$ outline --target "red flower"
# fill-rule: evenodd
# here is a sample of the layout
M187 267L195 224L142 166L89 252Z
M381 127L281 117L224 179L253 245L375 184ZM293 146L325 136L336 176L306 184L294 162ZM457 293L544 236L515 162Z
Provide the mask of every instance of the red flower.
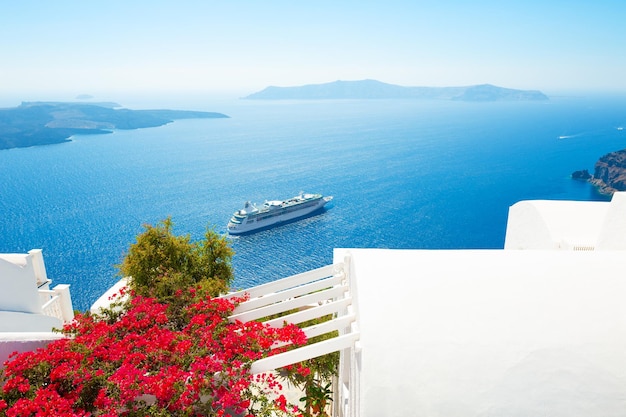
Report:
M307 342L304 333L294 325L275 329L259 323L230 323L228 318L237 303L245 300L205 299L190 306L185 310L190 318L187 325L178 331L170 318L167 306L153 299L134 296L129 307L116 321L104 320L88 315L77 315L75 321L64 328L67 338L50 343L46 348L13 356L0 373L0 414L8 417L61 415L68 416L146 414L152 412L171 415L222 414L227 410L242 414L254 406L254 394L264 386L271 391L281 390L281 386L272 375L254 376L248 373L249 366L253 361L283 350L271 349L277 341L299 345ZM275 403L278 408L287 414L287 404L284 396L279 396ZM298 371L305 375L311 371L301 366ZM260 390L260 396L270 393Z

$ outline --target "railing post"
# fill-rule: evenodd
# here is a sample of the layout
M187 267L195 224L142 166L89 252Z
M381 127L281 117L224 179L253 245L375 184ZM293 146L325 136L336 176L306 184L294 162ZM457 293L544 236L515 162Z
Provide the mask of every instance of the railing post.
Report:
M361 359L361 345L359 341L356 341L354 345L350 350L351 357L350 390L350 417L360 417L360 381Z
M340 383L345 384L347 389L340 392L342 397L347 394L347 398L340 398L345 415L342 417L359 417L360 413L360 380L361 358L361 346L358 340L351 347L342 351L340 362L341 373L348 373L341 376ZM350 332L359 332L359 312L357 282L351 255L348 252L344 257L344 270L348 284L349 292L352 301L349 312L356 314L357 319L356 322L351 324Z
M61 310L64 322L68 322L74 319L74 314L72 302L70 292L70 284L60 284L55 286L53 290L59 296L60 300Z
M36 280L38 286L48 281L45 265L42 252L42 249L33 249L28 252L32 260L32 264Z

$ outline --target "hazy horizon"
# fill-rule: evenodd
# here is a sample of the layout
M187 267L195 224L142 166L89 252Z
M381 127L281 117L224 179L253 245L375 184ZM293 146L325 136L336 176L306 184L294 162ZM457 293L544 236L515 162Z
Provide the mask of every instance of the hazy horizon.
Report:
M0 108L18 107L22 102L35 101L86 102L114 102L124 107L132 109L149 109L162 108L188 110L220 111L228 113L224 106L230 107L241 101L245 102L245 96L255 93L264 89L264 87L254 91L242 90L220 91L104 91L98 94L91 91L75 94L71 91L49 92L26 92L0 96ZM595 98L604 99L614 97L622 97L626 95L626 91L587 90L583 89L553 90L542 90L536 89L547 95L549 99L564 99ZM79 98L79 94L91 94L90 99ZM505 84L497 87L512 88ZM451 85L446 87L460 87ZM418 87L420 86L405 86L409 87ZM420 87L431 87L424 85Z
M0 19L0 33L6 41L0 47L2 62L0 69L4 98L72 98L82 93L108 99L131 94L191 94L237 99L271 85L292 86L346 80L374 79L387 83L408 86L458 86L488 83L508 88L540 90L549 95L561 92L585 92L626 93L626 54L622 53L626 38L626 3L603 0L591 3L551 2L441 1L340 2L322 1L303 3L281 1L266 2L158 1L98 1L85 3L72 0L50 2L26 1L5 3Z

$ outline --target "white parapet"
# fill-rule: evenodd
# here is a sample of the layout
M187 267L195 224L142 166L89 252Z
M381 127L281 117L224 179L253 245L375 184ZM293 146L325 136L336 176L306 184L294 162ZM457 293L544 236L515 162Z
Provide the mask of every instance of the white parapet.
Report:
M610 202L600 201L569 201L535 200L521 201L509 207L504 249L593 251L597 250L626 250L626 192L615 192Z
M0 370L5 362L13 352L23 353L21 352L33 351L39 348L43 348L53 341L61 339L64 337L62 334L50 332L27 332L22 331L18 332L0 332Z
M598 237L597 248L601 250L626 250L626 192L614 192L611 202Z
M60 301L60 305L63 321L66 322L73 320L74 316L73 306L71 298L70 289L70 284L60 284L55 286L53 290L59 297Z
M128 286L129 277L124 277L117 282L106 291L99 299L94 302L90 308L90 312L94 314L98 314L102 312L103 309L108 309L111 305L115 298L120 295L122 289Z
M38 286L46 283L48 280L46 269L43 256L42 249L33 249L27 252L30 255L35 276L36 280Z

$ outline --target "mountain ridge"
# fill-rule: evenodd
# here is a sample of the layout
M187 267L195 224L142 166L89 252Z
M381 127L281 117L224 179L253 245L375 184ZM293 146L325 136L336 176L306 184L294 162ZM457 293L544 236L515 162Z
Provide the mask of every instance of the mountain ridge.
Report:
M392 84L370 79L354 81L345 81L339 80L332 82L320 84L310 84L292 87L269 86L262 90L242 98L244 99L275 100L294 99L299 100L322 99L433 99L464 101L497 101L548 100L548 96L537 90L520 90L500 87L489 84L485 84L456 87L408 87Z

